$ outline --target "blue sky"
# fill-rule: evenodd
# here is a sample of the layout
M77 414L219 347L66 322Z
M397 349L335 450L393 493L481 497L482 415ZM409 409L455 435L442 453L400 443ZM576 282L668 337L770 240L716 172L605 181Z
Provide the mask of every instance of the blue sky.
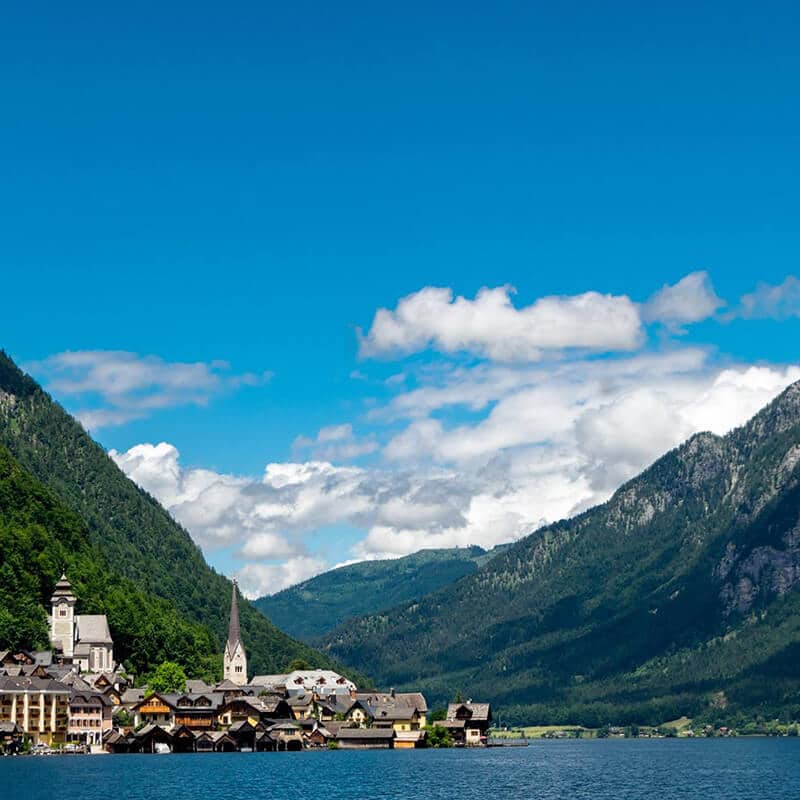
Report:
M674 4L660 9L634 4L363 4L141 4L128 12L107 5L46 3L6 10L0 61L0 344L88 423L101 444L121 455L140 445L168 442L174 451L139 451L121 464L172 508L223 571L242 571L252 594L346 559L402 552L414 547L475 541L488 545L606 496L616 483L711 417L736 423L792 379L800 327L800 291L788 277L799 273L798 11L792 4ZM497 344L521 318L479 305L447 318L455 346L423 315L402 327L400 348L359 347L357 327L369 337L378 308L394 314L402 298L438 286L472 302L481 288L515 287L511 309L529 309L541 298L599 293L643 304L663 287L706 271L672 299L688 308L685 321L641 311L636 343L574 347L566 329L563 347L498 355ZM607 447L632 415L613 420L638 389L648 391L637 453ZM565 413L565 427L521 420L518 408L561 391L549 419ZM583 406L609 411L589 447L591 421L573 414L576 392L563 383L589 390ZM426 388L456 392L459 400L409 408ZM634 384L621 377L631 359L654 358ZM492 510L498 471L516 499ZM519 438L485 438L492 413ZM663 412L664 436L648 430L655 406ZM312 498L285 489L318 481ZM263 497L266 464L296 466L276 468ZM308 463L328 463L333 473L308 472ZM449 313L446 299L433 306L440 321Z

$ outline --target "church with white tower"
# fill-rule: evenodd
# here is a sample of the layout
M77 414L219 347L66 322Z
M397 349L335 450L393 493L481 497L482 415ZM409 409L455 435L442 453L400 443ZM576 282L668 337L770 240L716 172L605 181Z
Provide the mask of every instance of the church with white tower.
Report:
M95 615L75 614L75 608L78 600L66 575L62 573L51 598L50 635L51 643L63 662L77 665L81 671L90 673L105 672L113 672L116 666L113 653L113 643L106 615Z
M237 581L234 577L232 587L232 596L228 636L225 648L223 662L223 680L228 680L238 685L247 684L247 659L241 635L237 595Z

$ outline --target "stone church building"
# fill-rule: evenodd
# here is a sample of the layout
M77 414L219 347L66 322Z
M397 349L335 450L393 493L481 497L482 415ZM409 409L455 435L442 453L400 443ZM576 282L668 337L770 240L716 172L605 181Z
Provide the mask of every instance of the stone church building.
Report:
M50 635L51 644L65 663L71 663L78 666L82 672L112 672L116 666L113 654L113 643L106 615L91 615L75 614L77 599L66 576L62 574L51 598Z

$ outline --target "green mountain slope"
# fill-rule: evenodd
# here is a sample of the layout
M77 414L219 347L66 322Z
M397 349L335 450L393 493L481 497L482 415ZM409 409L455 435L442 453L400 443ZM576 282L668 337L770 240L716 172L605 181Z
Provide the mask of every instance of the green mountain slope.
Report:
M139 673L169 657L194 667L196 672L210 676L217 672L219 657L214 654L214 637L206 627L183 619L172 604L146 594L111 568L97 548L91 544L88 528L82 519L68 508L50 491L19 466L5 448L0 445L0 649L11 647L48 647L46 611L55 583L62 571L66 569L80 598L79 610L84 613L106 613L115 636L115 656Z
M221 653L226 632L231 589L230 582L207 565L201 553L189 536L152 497L129 480L83 428L0 350L0 444L5 446L19 465L50 490L64 506L85 522L85 534L89 545L101 556L105 564L147 598L165 600L177 625L193 632L198 652L212 659ZM325 667L334 662L282 633L247 602L240 607L242 629L251 671L269 673L283 670L291 659L302 658ZM50 588L40 588L39 597L49 597ZM49 569L46 574L49 581L55 573ZM88 602L100 602L99 598L89 598Z
M356 667L367 664L379 683L403 687L414 684L439 702L458 690L498 703L513 720L592 721L606 720L652 722L719 709L732 713L739 709L800 714L800 673L788 671L800 650L800 386L796 384L742 428L723 438L704 433L694 437L617 491L608 502L577 517L541 529L452 586L390 612L364 617L329 635L326 650Z
M489 552L479 547L425 550L397 559L362 562L334 569L277 593L254 600L254 605L284 631L305 641L310 641L332 630L353 617L378 612L425 595L476 571L480 566L502 550L501 546Z

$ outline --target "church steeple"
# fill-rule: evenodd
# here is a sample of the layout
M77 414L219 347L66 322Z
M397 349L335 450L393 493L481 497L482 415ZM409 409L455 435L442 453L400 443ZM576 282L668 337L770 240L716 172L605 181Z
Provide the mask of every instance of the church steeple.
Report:
M235 644L241 643L241 635L237 595L237 580L235 577L232 582L232 594L230 616L228 637L227 642L228 646L232 651Z
M74 653L75 629L75 608L77 599L65 574L62 574L60 579L57 583L51 599L50 638L52 645L60 650L63 657L71 659Z
M247 684L247 658L241 636L237 592L237 581L234 577L232 584L232 594L228 636L225 648L223 663L224 669L224 679L240 685Z

